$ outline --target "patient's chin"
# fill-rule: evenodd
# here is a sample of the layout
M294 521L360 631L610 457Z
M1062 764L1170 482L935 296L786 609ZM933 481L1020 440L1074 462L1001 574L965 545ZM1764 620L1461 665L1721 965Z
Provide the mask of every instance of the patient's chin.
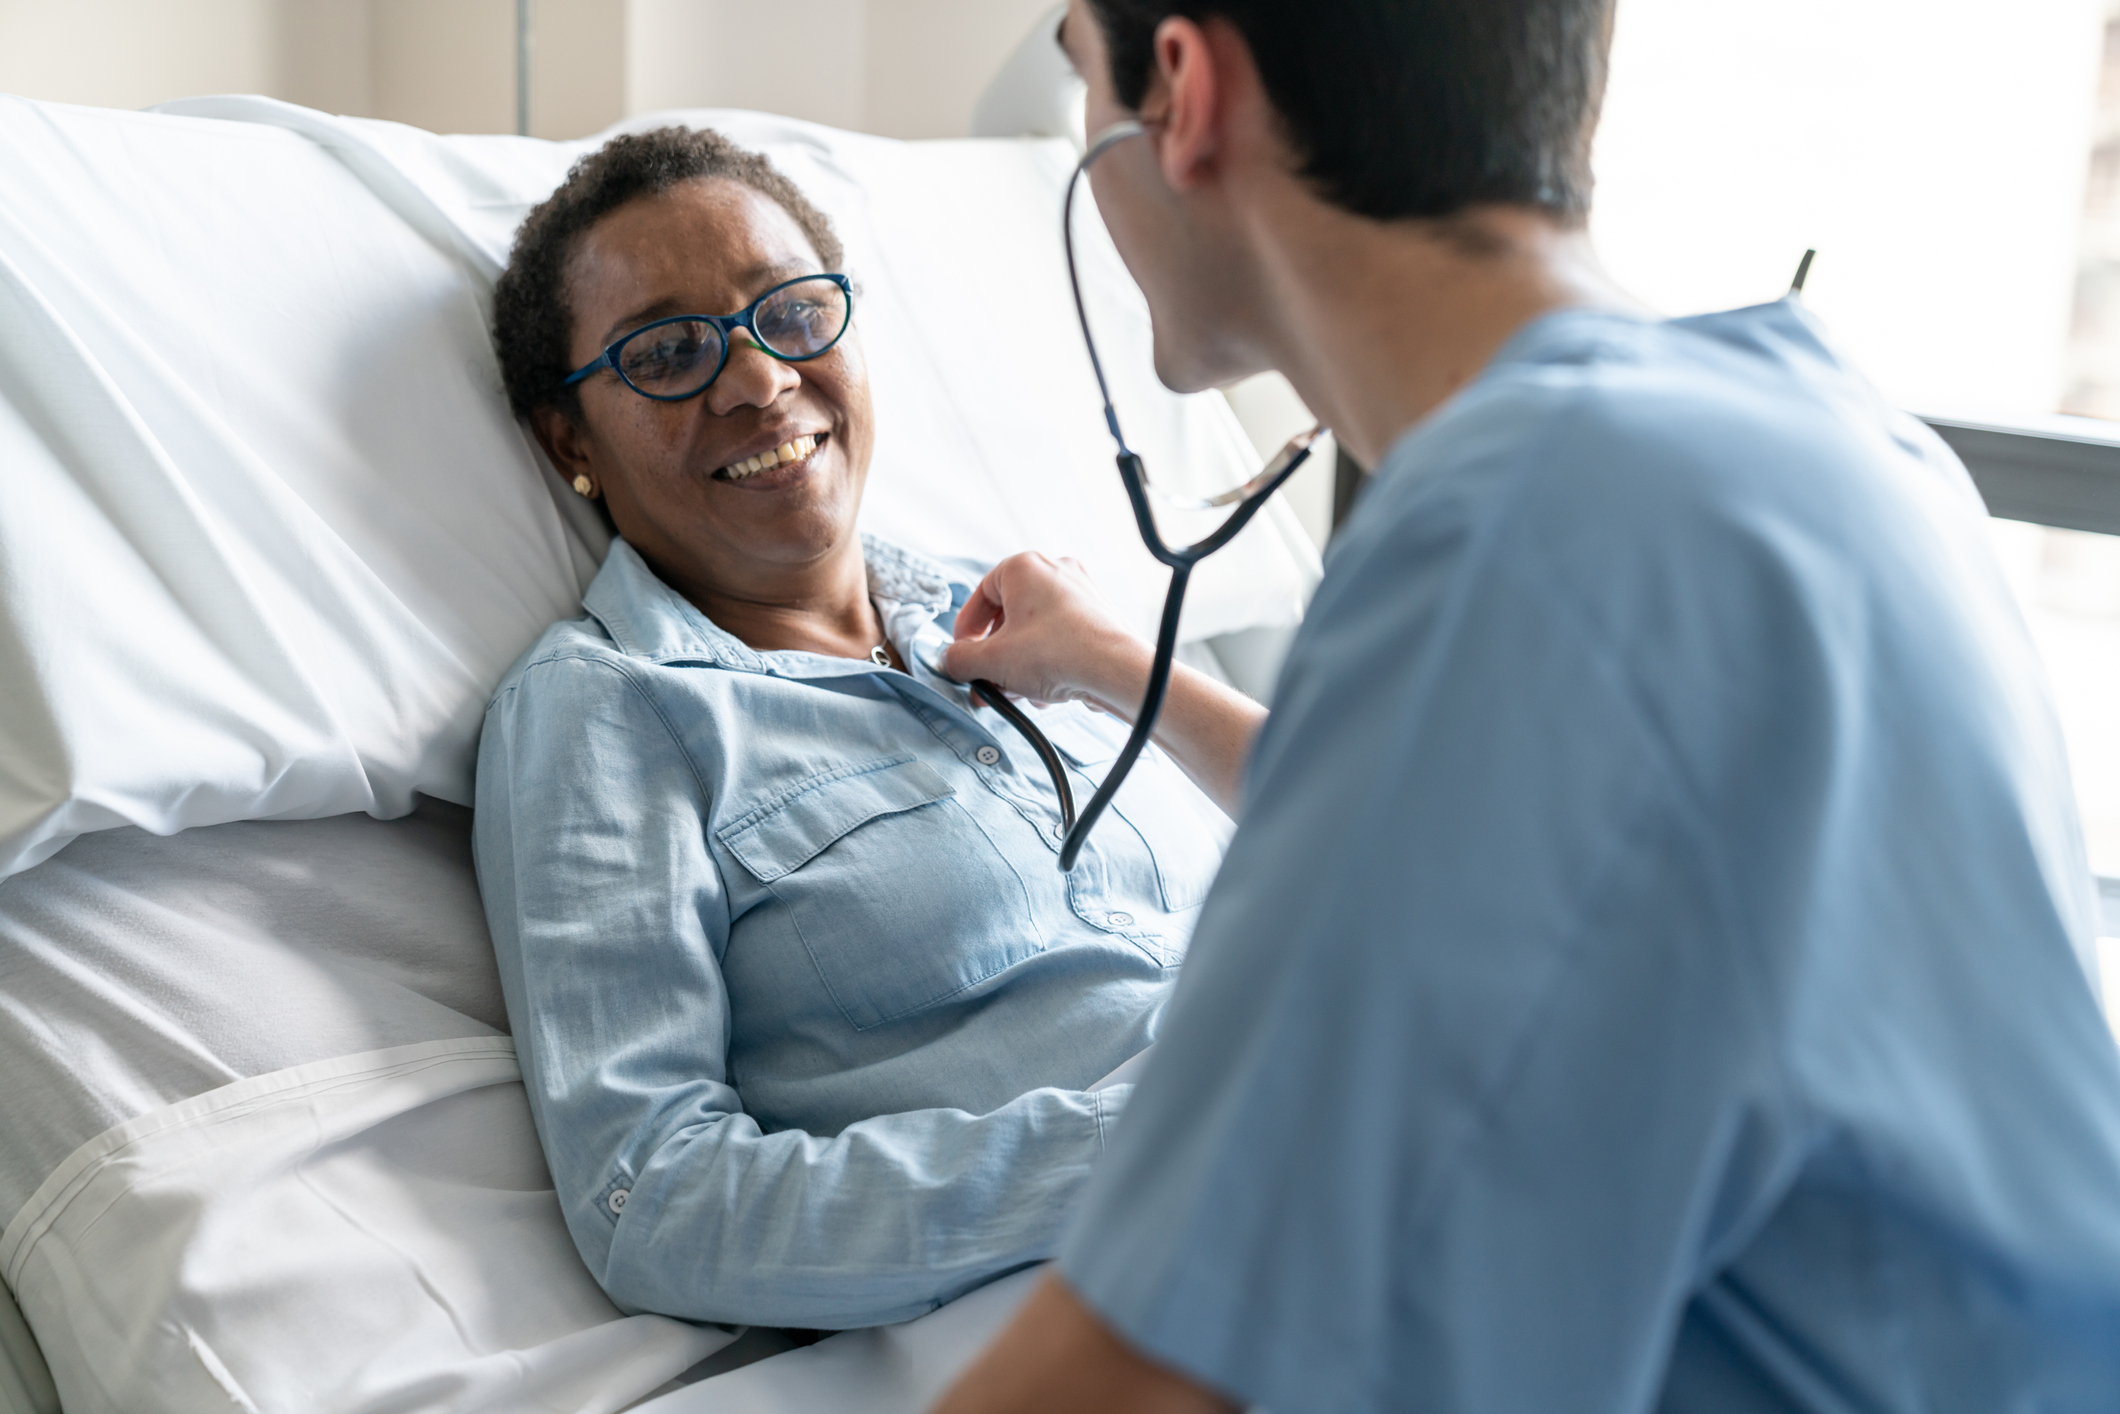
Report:
M712 510L723 534L741 542L746 556L772 563L806 563L828 554L854 535L861 497L861 486L846 475L843 465L827 464L770 470L736 484L716 479ZM813 461L826 463L822 451ZM785 480L772 480L779 473Z

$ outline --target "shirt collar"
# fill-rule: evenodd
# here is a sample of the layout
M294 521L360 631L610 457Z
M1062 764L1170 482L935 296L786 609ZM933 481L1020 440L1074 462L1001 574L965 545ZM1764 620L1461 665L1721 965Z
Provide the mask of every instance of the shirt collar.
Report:
M815 675L821 671L844 671L848 661L800 652L757 652L718 626L690 602L664 583L625 540L615 537L604 564L584 597L584 607L623 653L654 662L695 661L743 671ZM939 563L866 532L862 538L869 588L885 621L886 630L905 659L912 639L954 604L961 604L969 592Z

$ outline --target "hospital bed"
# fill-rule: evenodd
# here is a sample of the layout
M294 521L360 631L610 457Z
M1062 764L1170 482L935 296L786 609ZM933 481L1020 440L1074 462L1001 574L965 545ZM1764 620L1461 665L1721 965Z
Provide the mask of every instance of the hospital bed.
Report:
M595 143L443 136L251 98L199 99L127 114L0 98L0 1079L0 1414L110 1411L913 1410L930 1401L1021 1300L1036 1271L1018 1272L906 1325L797 1342L615 1310L574 1255L531 1128L469 862L471 764L486 693L547 622L573 613L608 541L593 508L563 488L507 413L485 328L489 293L518 220ZM900 143L754 113L711 111L634 120L710 125L770 154L839 225L873 378L879 428L865 524L918 549L991 559L1033 545L1083 558L1124 615L1151 625L1163 586L1131 530L1062 278L1056 213L1074 149L1063 139ZM1220 398L1170 396L1152 377L1145 306L1094 221L1085 231L1085 282L1130 435L1162 476L1216 490L1255 470L1257 452ZM1277 504L1196 577L1183 634L1189 659L1261 693L1319 570L1294 516Z

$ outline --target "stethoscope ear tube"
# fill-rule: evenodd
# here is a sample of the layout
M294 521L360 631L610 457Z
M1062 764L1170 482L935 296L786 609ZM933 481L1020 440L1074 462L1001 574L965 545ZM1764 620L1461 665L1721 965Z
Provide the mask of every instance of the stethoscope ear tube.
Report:
M1236 508L1214 532L1192 545L1173 548L1162 539L1148 500L1148 479L1140 458L1127 446L1090 328L1081 288L1072 232L1074 196L1090 164L1119 141L1146 133L1141 122L1129 120L1104 129L1089 146L1070 177L1063 202L1063 241L1070 286L1089 358L1103 404L1104 418L1118 448L1116 462L1143 541L1154 558L1172 570L1146 691L1128 740L1079 818L1074 818L1072 795L1058 756L1033 723L986 682L972 684L1035 747L1053 777L1066 826L1058 863L1062 871L1071 871L1091 830L1149 742L1169 685L1183 600L1193 566L1232 540L1280 486L1307 460L1323 426L1293 438L1259 475L1235 491L1197 504L1204 507L1236 503Z

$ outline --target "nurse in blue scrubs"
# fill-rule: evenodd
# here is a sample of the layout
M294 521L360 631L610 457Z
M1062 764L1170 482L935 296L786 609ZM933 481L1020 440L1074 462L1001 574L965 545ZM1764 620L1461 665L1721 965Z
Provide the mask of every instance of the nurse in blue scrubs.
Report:
M1479 6L1356 0L1074 0L1060 39L1089 86L1089 130L1132 117L1146 126L1091 168L1100 209L1150 303L1164 381L1195 390L1275 367L1376 477L1338 542L1267 719L1177 679L1158 736L1243 808L1162 1036L1051 1275L943 1406L948 1410L1163 1409L1609 1411L2120 1409L2120 1059L2088 985L2093 895L2043 674L1985 540L1983 507L1962 466L1925 428L1884 402L1795 301L1687 319L1656 318L1607 284L1584 236L1610 0L1499 0ZM949 670L1044 699L1138 702L1147 662L1067 568L1026 556L997 567L961 614Z

